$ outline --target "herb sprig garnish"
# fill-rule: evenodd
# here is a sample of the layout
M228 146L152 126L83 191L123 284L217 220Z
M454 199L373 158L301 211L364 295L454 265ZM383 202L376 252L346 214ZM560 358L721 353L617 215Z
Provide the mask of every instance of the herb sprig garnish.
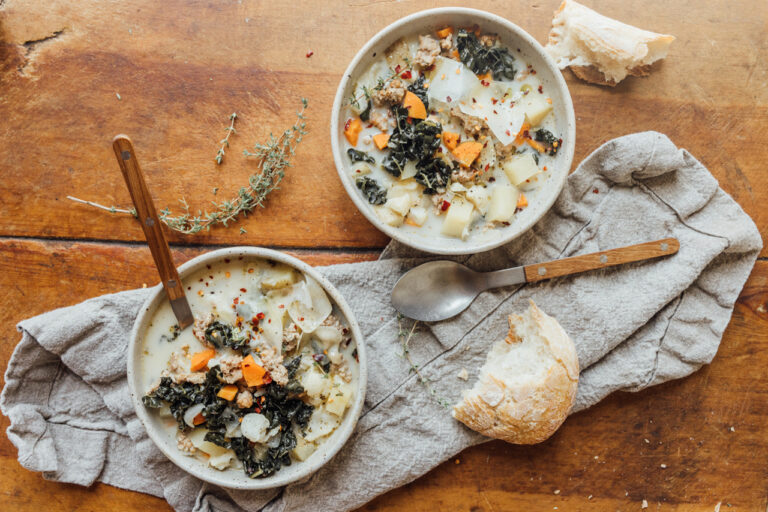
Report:
M219 166L222 162L225 154L224 148L229 146L229 139L232 134L236 132L234 125L237 115L236 113L232 113L229 117L231 121L230 125L226 128L227 134L225 138L220 141L221 146L218 151L215 160Z
M419 322L415 320L409 331L409 329L403 327L403 321L405 318L402 314L398 313L397 317L398 325L398 336L402 350L401 356L410 364L410 371L415 374L419 383L423 385L431 397L435 399L439 405L447 409L450 409L450 402L446 399L438 395L436 391L431 385L432 380L423 376L418 367L413 361L410 355L409 348L409 343L416 329Z
M185 198L180 199L181 213L174 215L170 208L164 208L158 212L159 219L173 230L185 234L194 234L217 225L226 226L241 216L245 217L257 207L264 207L264 203L268 195L278 188L285 174L285 169L290 166L290 159L295 153L295 149L307 132L304 113L308 105L307 99L302 99L302 108L297 113L297 119L293 126L282 133L279 138L272 135L266 143L255 143L253 152L243 151L244 156L258 160L257 172L250 176L248 186L240 188L233 198L219 203L213 202L215 209L208 211L199 210L193 214ZM104 205L67 195L68 199L113 213L137 215L135 209L127 209ZM245 229L241 227L240 234L245 233Z

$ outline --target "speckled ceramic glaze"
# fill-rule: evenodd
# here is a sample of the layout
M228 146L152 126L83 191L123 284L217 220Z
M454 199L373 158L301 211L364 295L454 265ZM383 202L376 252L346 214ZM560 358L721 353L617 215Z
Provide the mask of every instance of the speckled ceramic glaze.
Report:
M127 376L134 407L150 438L165 455L179 467L198 478L223 487L254 490L279 487L299 480L315 472L341 449L353 431L361 412L365 397L367 374L365 345L358 325L346 301L327 279L304 262L280 252L261 248L237 247L213 251L193 259L178 268L181 280L208 264L213 265L227 258L234 259L241 256L253 259L268 259L283 263L315 279L323 288L348 325L358 350L359 374L355 400L347 410L341 423L330 436L307 460L283 467L271 477L251 479L239 468L220 471L210 467L206 462L185 455L177 449L175 436L170 435L162 425L162 420L157 414L152 414L143 406L141 399L145 390L141 389L142 380L138 374L140 357L144 357L141 342L157 308L167 297L161 285L156 286L139 313L131 333L128 352Z
M331 143L338 174L348 194L362 214L374 225L389 236L411 247L431 253L448 255L471 254L489 250L511 241L532 227L551 207L562 190L572 164L575 144L575 118L570 94L561 73L541 45L522 29L502 17L482 11L464 8L440 8L419 12L401 19L379 32L360 50L346 70L338 88L331 117ZM538 191L536 201L519 213L509 227L495 228L496 235L485 240L475 240L471 237L465 241L429 233L407 232L383 223L355 185L350 163L341 144L345 120L342 114L345 102L350 96L356 80L390 45L402 37L433 32L447 26L469 26L478 25L481 32L499 34L501 45L515 50L520 49L520 53L537 71L537 76L546 87L553 102L556 131L563 135L563 145L548 172L550 176L545 189Z

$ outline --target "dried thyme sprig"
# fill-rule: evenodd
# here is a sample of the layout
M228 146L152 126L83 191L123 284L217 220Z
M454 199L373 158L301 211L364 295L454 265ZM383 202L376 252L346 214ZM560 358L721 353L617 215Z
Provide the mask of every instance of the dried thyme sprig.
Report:
M432 380L423 376L418 367L413 361L410 355L409 348L409 343L416 329L419 322L415 321L409 330L403 327L403 321L405 318L402 314L398 313L397 317L398 325L398 336L400 340L402 351L401 357L405 358L410 366L410 371L416 374L419 383L423 385L431 397L435 399L437 403L445 408L450 408L450 402L446 399L438 395L436 391L431 385Z
M240 215L246 216L257 207L263 207L267 196L276 189L284 177L285 168L290 167L290 158L294 155L296 147L307 132L304 113L308 105L307 99L302 99L302 108L297 113L297 119L293 126L277 138L271 134L266 144L255 143L254 152L244 151L245 157L254 157L258 159L258 172L250 176L248 186L240 188L234 198L220 203L214 201L215 211L198 211L193 215L185 198L180 199L182 213L174 216L168 207L157 212L160 220L173 230L186 234L195 234L204 229L209 230L211 226L218 225L226 226ZM135 209L128 210L67 196L71 200L113 213L127 213L136 216Z
M229 117L231 121L230 125L226 128L227 134L225 138L220 141L221 146L218 151L215 160L219 166L222 162L225 154L224 148L229 146L229 139L232 134L237 132L235 131L234 124L237 117L237 114L233 112Z

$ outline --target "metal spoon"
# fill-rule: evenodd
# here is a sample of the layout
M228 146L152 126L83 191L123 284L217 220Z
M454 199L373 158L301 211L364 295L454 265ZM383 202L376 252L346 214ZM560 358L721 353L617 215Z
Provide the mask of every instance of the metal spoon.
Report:
M675 254L679 248L679 241L673 237L660 240L542 263L483 273L474 271L461 264L445 260L428 262L412 269L400 278L393 289L391 297L394 307L405 316L422 321L439 321L453 317L468 307L479 293L489 289L538 281L557 277Z

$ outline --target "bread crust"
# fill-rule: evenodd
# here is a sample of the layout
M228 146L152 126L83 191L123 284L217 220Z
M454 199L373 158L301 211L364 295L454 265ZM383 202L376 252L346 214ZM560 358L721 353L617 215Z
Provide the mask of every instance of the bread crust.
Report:
M578 386L579 365L573 342L556 320L543 312L531 301L527 312L552 356L552 363L538 382L521 385L512 385L505 379L511 375L494 375L483 370L478 381L473 388L465 392L463 398L452 410L452 416L470 428L484 435L516 444L533 444L546 440L559 428L571 410ZM505 340L496 343L522 343L517 327L523 322L523 316L511 315L509 319L510 329Z

